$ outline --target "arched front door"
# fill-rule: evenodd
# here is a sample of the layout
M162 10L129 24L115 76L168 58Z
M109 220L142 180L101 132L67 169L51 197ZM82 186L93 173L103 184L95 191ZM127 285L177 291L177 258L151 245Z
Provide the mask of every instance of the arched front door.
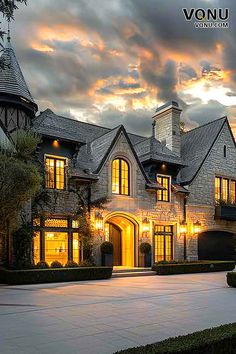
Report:
M121 230L119 227L111 223L109 223L109 239L110 241L113 245L113 264L114 266L118 266L122 265L122 247Z
M198 254L199 260L236 260L236 238L233 233L220 231L207 231L199 234L198 243Z

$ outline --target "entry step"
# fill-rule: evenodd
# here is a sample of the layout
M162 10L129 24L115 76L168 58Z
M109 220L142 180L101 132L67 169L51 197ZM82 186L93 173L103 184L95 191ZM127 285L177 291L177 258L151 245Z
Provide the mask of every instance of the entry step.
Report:
M144 271L124 271L120 272L116 271L113 271L112 276L112 278L127 277L133 277L148 276L152 276L156 275L156 271L146 270Z

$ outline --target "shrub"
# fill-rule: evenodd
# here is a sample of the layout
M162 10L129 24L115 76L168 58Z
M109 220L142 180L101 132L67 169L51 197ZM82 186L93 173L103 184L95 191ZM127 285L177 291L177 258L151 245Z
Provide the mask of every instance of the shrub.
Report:
M65 266L65 268L72 268L80 266L77 264L79 263L77 263L74 261L68 261Z
M149 254L151 251L151 245L149 243L145 242L143 243L141 243L140 246L140 252L143 254Z
M46 269L49 268L49 264L48 263L44 261L41 261L36 264L36 268L42 269Z
M76 268L58 268L40 269L18 270L11 270L0 268L0 281L3 283L12 285L27 284L49 283L58 282L80 281L87 280L92 280L107 279L111 277L112 273L112 267L84 267L82 268L78 267Z
M236 272L228 272L227 275L227 282L229 286L234 287L236 288Z
M101 253L106 254L113 254L113 244L111 242L107 241L106 241L102 243L101 246Z
M117 352L117 354L177 354L219 354L236 354L236 323L233 323L209 329L182 336L167 339L158 343L150 344L143 346L128 349Z
M58 261L56 260L51 263L51 268L63 268L63 265Z
M233 270L235 266L235 262L233 261L195 261L197 262L175 263L169 263L163 264L157 263L153 265L152 269L157 272L158 276L159 275L184 274L193 273L221 271L228 271Z

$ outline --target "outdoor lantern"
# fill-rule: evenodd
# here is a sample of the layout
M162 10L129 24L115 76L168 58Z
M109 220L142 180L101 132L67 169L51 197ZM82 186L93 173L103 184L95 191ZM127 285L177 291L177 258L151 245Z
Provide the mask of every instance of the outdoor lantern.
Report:
M103 228L103 215L102 217L101 213L96 213L95 218L95 226L96 230L102 230Z
M186 221L184 221L180 223L180 234L186 234L187 232L187 225Z
M57 139L55 139L52 144L54 148L58 148L60 144L59 145L59 140Z
M197 234L200 232L201 228L201 223L199 221L195 221L197 222L194 222L193 226L194 230L194 233Z
M148 232L150 231L150 222L148 218L144 218L142 222L142 228L143 232L147 233Z

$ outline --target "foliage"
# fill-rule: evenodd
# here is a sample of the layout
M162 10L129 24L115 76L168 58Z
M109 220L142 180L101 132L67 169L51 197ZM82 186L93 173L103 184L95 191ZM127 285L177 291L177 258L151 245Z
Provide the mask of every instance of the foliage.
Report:
M87 259L84 260L79 263L79 267L94 267L95 266L95 262L91 262L90 260L85 260Z
M56 260L51 263L51 268L63 268L63 265L58 261Z
M37 269L15 270L0 269L0 282L12 285L23 284L51 283L56 282L78 281L89 280L95 280L106 279L111 278L112 274L112 267L88 267L66 268L61 268Z
M47 262L43 261L39 261L36 265L36 268L43 269L48 269L49 268L49 264Z
M104 254L113 254L113 244L111 242L107 241L106 241L102 243L101 246L101 253Z
M167 339L158 343L150 344L143 346L128 349L117 352L117 354L181 354L224 354L236 354L236 323L233 323L209 329L182 336Z
M173 263L168 263L164 264L158 263L154 264L152 268L157 274L158 275L184 274L193 273L207 272L224 271L228 271L233 270L235 266L235 262L233 261L197 261L199 262Z
M16 149L11 151L0 151L0 196L1 194L0 203L0 218L3 231L7 232L14 227L17 227L19 213L26 204L39 190L41 182L41 177L37 167L32 158L32 152L36 147L39 140L33 133L19 131L16 141Z
M145 242L144 242L140 244L140 252L143 254L149 254L151 251L151 245L149 243Z
M13 268L20 269L29 268L33 266L32 255L32 236L33 238L32 228L30 223L27 223L22 225L19 229L14 231L12 235L13 239L13 243L14 255L15 260L13 264Z
M236 272L228 272L227 275L227 284L232 287L236 288Z
M72 268L80 266L77 264L79 263L77 263L74 261L68 261L65 266L65 268Z

